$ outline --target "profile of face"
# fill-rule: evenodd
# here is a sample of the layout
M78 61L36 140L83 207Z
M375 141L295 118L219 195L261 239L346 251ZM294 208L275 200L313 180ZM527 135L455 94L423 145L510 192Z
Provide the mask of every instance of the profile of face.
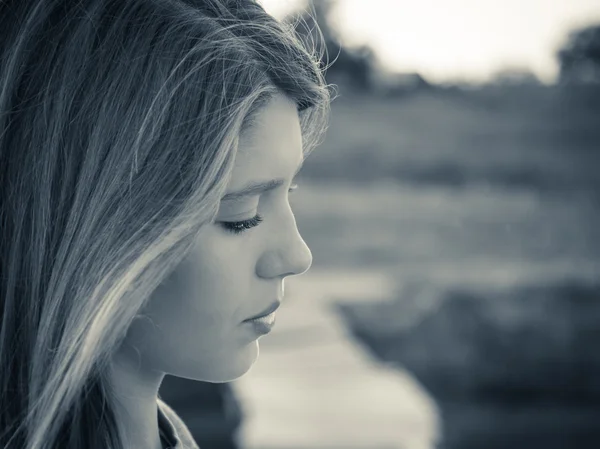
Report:
M133 321L121 350L137 359L135 363L147 370L208 382L228 382L245 374L257 359L259 351L258 341L261 335L247 319L260 315L276 302L283 300L284 280L287 276L301 274L308 270L312 262L311 252L299 234L288 196L295 176L303 160L301 129L295 103L281 94L274 97L258 114L255 125L240 136L238 153L226 196L221 201L216 220L202 229L190 254L154 292L141 313L143 317ZM246 190L245 195L236 195Z

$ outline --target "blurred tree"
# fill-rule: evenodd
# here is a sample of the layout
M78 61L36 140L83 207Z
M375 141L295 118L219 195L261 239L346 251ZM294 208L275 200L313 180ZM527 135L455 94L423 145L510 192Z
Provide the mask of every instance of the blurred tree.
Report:
M403 96L407 94L413 93L430 89L434 87L431 83L420 74L416 72L391 72L383 70L379 70L374 72L372 83L374 91L381 96Z
M600 83L600 24L585 27L574 31L569 34L567 41L557 54L560 66L559 83Z
M541 84L539 78L530 69L522 67L505 67L494 74L491 81L491 84L501 86L532 86Z
M286 22L294 24L296 33L311 47L317 43L323 44L325 48L318 48L323 51L322 65L327 68L326 75L329 83L333 81L350 84L354 88L360 90L371 90L371 75L375 57L372 48L366 45L355 48L347 48L342 46L338 35L331 22L331 13L337 4L337 0L308 0L306 6L298 13L294 13L284 19Z

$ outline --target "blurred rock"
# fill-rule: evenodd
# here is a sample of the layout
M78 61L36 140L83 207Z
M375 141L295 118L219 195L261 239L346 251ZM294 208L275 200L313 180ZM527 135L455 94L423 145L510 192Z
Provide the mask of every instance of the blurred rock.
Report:
M402 291L399 298L393 301L363 304L339 304L339 309L355 335L385 362L401 365L413 373L438 402L444 421L444 449L496 448L519 447L552 449L567 448L590 449L600 447L600 353L600 284L563 283L558 285L532 286L485 291L470 289L440 291L429 285Z
M600 445L600 431L597 426L600 421L600 408L565 405L542 404L498 404L491 402L443 402L442 407L444 422L443 444L438 449L500 449L515 448L538 449L597 449Z
M600 353L597 349L600 342L600 285L567 284L552 286L525 286L505 291L456 290L443 292L428 288L413 292L410 298L402 297L395 301L363 305L340 305L340 310L354 333L384 360L401 364L414 373L436 398L490 398L503 401L528 400L550 396L558 402L587 402L600 403Z

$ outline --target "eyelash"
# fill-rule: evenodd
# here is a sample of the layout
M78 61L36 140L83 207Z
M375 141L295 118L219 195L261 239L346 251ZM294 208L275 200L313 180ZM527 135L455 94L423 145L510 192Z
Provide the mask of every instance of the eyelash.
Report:
M224 221L220 223L223 228L227 231L232 233L236 235L259 225L263 221L263 217L259 214L249 219L240 221L232 222L226 222ZM297 189L297 184L293 184L288 190L289 194L290 193Z
M257 214L255 217L246 220L234 222L221 222L221 224L225 230L234 234L239 234L258 225L263 219L261 215Z

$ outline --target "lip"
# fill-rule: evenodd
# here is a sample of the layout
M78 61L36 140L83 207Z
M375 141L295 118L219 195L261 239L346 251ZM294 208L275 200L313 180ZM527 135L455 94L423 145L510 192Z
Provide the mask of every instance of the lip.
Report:
M282 301L276 300L266 309L257 315L254 316L243 321L245 322L265 317L276 311L279 307Z

